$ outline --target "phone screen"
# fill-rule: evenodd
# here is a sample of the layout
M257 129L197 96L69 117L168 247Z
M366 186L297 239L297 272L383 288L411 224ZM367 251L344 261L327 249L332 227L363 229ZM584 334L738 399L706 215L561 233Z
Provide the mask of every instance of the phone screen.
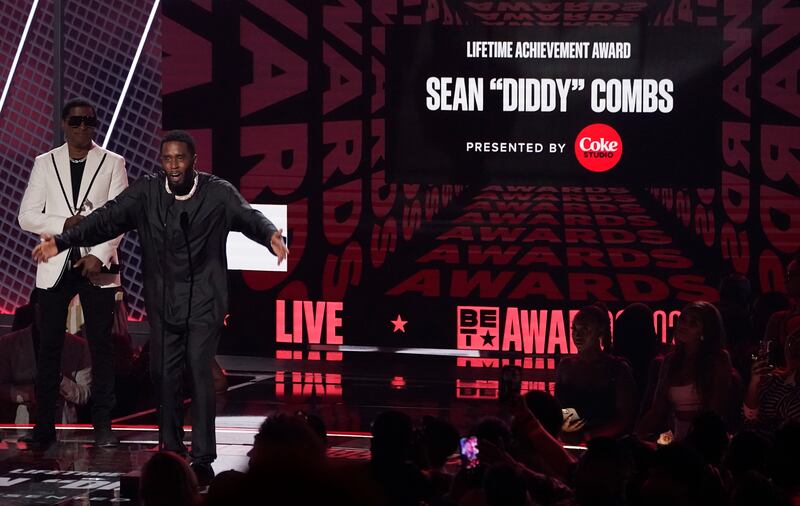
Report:
M478 439L474 435L469 437L460 438L460 452L464 468L468 470L476 469L480 463L479 456Z

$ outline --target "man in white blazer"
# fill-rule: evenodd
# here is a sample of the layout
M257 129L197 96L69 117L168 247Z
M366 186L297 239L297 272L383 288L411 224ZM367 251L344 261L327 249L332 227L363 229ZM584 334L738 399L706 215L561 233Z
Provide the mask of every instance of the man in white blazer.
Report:
M120 284L117 249L122 236L89 248L73 248L61 253L49 261L38 264L36 279L42 318L40 325L40 344L37 355L35 426L31 435L23 439L35 447L46 448L56 441L55 415L60 385L60 367L68 305L75 294L79 294L85 318L86 337L89 343L92 365L92 422L94 427L95 445L103 447L115 446L118 442L111 429L111 411L114 405L114 377L111 332L114 313L114 295ZM93 211L118 195L128 184L123 157L94 144L93 138L98 121L95 106L85 99L73 99L63 106L61 127L66 139L65 144L39 156L35 160L27 187L20 206L19 222L22 229L38 234L58 234L72 227Z

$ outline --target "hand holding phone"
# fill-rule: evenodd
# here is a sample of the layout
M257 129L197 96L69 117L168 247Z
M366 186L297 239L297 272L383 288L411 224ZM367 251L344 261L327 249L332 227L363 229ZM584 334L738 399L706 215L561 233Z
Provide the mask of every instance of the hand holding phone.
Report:
M771 340L765 340L767 339L761 341L758 352L758 361L766 361L768 365L775 367L774 352L774 348L775 342Z
M764 375L769 374L775 365L775 342L770 340L762 340L756 352L750 356L753 361L751 369L751 378L757 381Z
M756 356L753 363L751 367L751 385L757 385L761 381L762 377L770 374L774 369L767 359L760 360Z
M562 411L563 419L562 430L565 432L576 432L582 429L586 422L581 419L575 408L563 408Z

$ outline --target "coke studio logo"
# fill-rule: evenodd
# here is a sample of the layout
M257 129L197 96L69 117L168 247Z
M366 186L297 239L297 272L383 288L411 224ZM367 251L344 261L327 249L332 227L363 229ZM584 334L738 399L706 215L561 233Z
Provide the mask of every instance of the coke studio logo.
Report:
M599 123L595 123L584 128L577 136L574 147L575 155L580 164L589 171L596 172L606 172L618 164L622 156L623 150L621 138L617 131L609 125Z

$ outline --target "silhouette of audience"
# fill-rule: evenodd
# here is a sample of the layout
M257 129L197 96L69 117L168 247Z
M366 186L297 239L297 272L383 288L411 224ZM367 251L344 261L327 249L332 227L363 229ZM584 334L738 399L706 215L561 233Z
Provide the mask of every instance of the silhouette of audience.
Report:
M162 451L157 453L142 467L139 496L142 506L194 506L202 504L197 481L195 476L188 464L181 456L171 452Z
M34 290L28 305L17 308L10 332L0 337L0 422L7 423L26 424L35 422L32 416L36 402L35 383L37 368L37 359L36 354L38 349L40 312L36 300L38 291ZM81 337L65 332L61 364L62 379L60 383L58 405L59 413L57 421L61 423L78 423L78 409L88 403L91 393L91 360L87 341Z
M787 505L800 504L800 423L793 411L800 358L800 336L789 334L783 337L785 367L769 368L759 359L751 368L750 395L744 400L726 346L724 318L719 310L709 302L693 302L684 307L675 329L675 348L662 357L652 323L652 312L642 304L629 305L618 317L615 332L606 337L607 311L596 305L585 307L573 320L578 355L561 361L555 397L544 391L531 391L501 406L497 414L482 417L463 435L448 420L426 415L416 422L407 414L393 409L381 413L372 421L369 462L349 462L326 457L327 430L321 417L308 412L277 413L265 419L255 437L247 472L225 471L214 478L205 497L205 505L250 504L313 504L469 506L519 505L566 506L694 506ZM175 455L158 453L144 466L141 489L143 504L198 504L197 482L187 464ZM652 399L640 417L635 435L631 429L636 412L636 398L647 399L642 381L651 383ZM582 414L581 424L594 429L571 432L562 404ZM457 465L460 439L478 455L470 464ZM581 397L593 395L613 405L601 409ZM579 431L583 450L568 449L566 443ZM736 412L747 415L744 431L735 424ZM758 342L751 336L739 336L740 342ZM591 369L576 373L579 366Z

